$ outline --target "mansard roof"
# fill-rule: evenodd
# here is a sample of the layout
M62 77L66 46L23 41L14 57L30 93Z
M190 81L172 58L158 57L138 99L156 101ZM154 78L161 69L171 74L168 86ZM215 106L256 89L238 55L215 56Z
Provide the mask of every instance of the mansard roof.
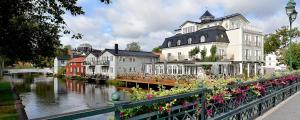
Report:
M212 19L214 20L204 21L199 22L189 21L185 21L181 26L180 24L180 28L175 30L176 31L181 30L181 27L187 23L203 24L210 23L220 21L221 21L235 17L239 16L243 18L241 19L243 19L247 22L249 22L243 15L239 13L235 13L235 14L228 15L223 17ZM200 19L205 15L205 16L210 14L211 13L207 14L209 13L205 14L205 12L200 18Z
M188 43L188 39L190 38L192 39L191 44L201 44L205 43L218 42L229 43L229 41L228 37L226 33L226 29L224 27L220 26L214 26L212 27L206 28L199 30L198 31L184 34L177 34L171 37L165 39L165 40L161 46L161 48L169 48L168 45L169 41L171 44L170 48L171 47L177 47L177 41L179 40L181 41L179 46L189 45ZM203 36L205 37L205 41L203 42L201 42L201 37ZM222 36L224 37L221 37Z

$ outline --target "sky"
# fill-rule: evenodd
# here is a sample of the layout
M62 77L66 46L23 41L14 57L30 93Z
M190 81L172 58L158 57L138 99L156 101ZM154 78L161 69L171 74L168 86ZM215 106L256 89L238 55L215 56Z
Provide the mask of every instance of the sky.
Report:
M150 51L155 47L160 46L166 38L174 35L174 30L178 28L183 23L188 20L195 21L200 21L199 17L208 9L216 18L236 13L240 13L246 17L250 21L252 25L256 26L262 29L264 34L268 34L273 32L282 26L287 26L289 23L288 18L285 12L285 7L288 0L110 0L113 2L107 5L100 2L100 0L78 0L77 4L82 7L85 12L85 15L73 16L69 14L64 15L64 17L69 29L74 33L83 33L83 38L79 40L75 39L71 39L71 35L63 35L60 42L64 45L70 45L74 48L83 43L88 43L92 45L94 49L98 49L113 48L114 44L119 44L120 49L125 49L127 43L138 42L144 51ZM300 14L298 17L293 24L293 26L298 27L300 26ZM300 13L300 0L294 0L299 5L296 5L296 10Z

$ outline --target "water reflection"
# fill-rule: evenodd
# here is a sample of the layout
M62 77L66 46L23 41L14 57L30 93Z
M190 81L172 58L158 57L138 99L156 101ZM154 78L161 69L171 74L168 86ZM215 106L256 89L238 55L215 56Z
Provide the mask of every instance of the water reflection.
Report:
M112 93L116 91L116 89L114 86L106 85L101 85L89 84L78 81L60 79L49 77L39 76L32 79L27 79L19 78L12 76L9 78L5 78L13 81L22 98L25 109L27 114L30 119L40 117L58 114L68 112L85 109L96 107L104 106L108 105L107 103L110 99ZM123 94L122 99L126 100L129 98Z

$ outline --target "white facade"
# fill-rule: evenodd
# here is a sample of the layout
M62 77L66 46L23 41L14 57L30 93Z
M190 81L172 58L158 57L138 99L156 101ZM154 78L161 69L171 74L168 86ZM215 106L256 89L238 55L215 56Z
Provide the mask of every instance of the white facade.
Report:
M265 63L266 63L264 67L269 69L280 70L284 70L286 69L286 65L280 64L278 60L279 55L278 57L275 53L269 53L271 54L267 54L265 58Z
M176 34L182 34L182 35L205 29L206 28L210 28L214 26L221 26L226 29L226 34L229 40L229 43L221 42L214 42L202 43L202 37L200 43L194 44L180 45L176 46L172 46L168 42L168 47L162 49L161 61L173 61L194 60L195 58L191 58L188 53L197 46L201 50L205 48L207 52L206 56L210 56L210 49L212 45L216 45L217 49L217 55L223 59L220 60L230 62L233 64L226 66L222 65L220 70L225 68L225 71L231 71L234 75L246 73L248 76L252 75L256 75L262 72L261 68L263 61L263 49L264 37L261 29L256 27L252 26L248 20L240 14L235 14L233 15L224 17L220 19L214 19L214 17L211 17L212 21L198 22L194 22L188 21L181 25L179 29L175 30ZM196 55L196 58L200 59L202 58L200 53Z
M87 56L86 60L92 62L94 59L98 60L93 62L97 63L91 66L94 66L95 70L94 74L100 74L104 75L109 76L109 79L115 79L118 74L129 73L144 73L145 63L153 62L151 61L156 62L158 58L154 57L133 56L119 55L115 55L109 52L109 51L105 51L96 59L97 58L96 57L91 55ZM92 74L92 72L87 70L87 73Z
M58 70L61 68L66 66L68 60L66 59L60 59L57 57L55 57L54 62L54 67L53 71L54 69L53 73L56 74L58 74Z

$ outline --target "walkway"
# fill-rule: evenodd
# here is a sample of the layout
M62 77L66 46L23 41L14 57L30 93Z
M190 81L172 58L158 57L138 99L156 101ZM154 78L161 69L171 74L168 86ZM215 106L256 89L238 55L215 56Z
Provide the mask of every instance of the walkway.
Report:
M7 72L11 74L20 73L45 73L43 74L48 73L53 73L53 71L49 68L45 68L41 69L37 68L34 68L30 69L6 69L3 71L9 71Z
M265 115L260 118L256 119L259 120L300 120L300 92L298 92L285 101L284 101L281 103L276 107L272 109L266 113L265 114Z

